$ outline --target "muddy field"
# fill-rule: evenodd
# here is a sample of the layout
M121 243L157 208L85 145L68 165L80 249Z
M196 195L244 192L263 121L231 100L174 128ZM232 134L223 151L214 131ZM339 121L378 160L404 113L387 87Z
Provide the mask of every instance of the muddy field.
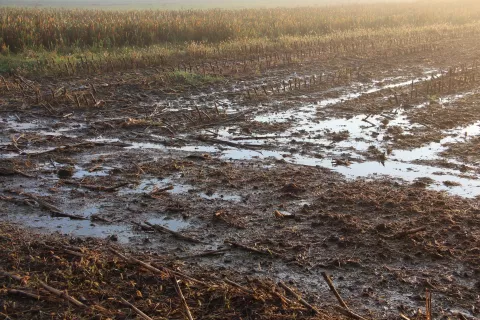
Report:
M13 74L0 83L0 129L1 221L46 232L65 234L76 239L99 238L133 252L145 254L147 260L157 256L180 265L183 271L208 272L216 280L228 275L244 285L248 279L287 283L298 289L311 304L330 311L338 302L322 277L322 272L330 273L341 296L352 310L367 318L398 319L400 314L412 319L424 315L426 290L431 291L433 318L480 317L480 213L479 146L480 128L478 42L474 39L459 39L435 45L435 51L420 49L386 58L384 52L356 56L328 55L252 70L240 67L238 73L199 75L198 82L151 69L84 77L24 77ZM144 311L154 317L153 307L146 305ZM242 319L262 319L245 313ZM7 271L15 266L3 264Z

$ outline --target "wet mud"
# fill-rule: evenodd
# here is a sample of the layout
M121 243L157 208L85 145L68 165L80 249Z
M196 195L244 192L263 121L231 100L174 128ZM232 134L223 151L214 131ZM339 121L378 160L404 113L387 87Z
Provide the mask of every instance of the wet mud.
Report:
M396 319L400 313L414 317L424 305L426 288L434 295L434 317L453 316L459 313L471 318L479 316L480 184L478 162L478 142L480 134L480 110L477 105L480 71L474 58L475 44L466 44L472 51L454 59L448 46L428 60L419 52L378 64L378 57L363 57L355 62L340 56L327 66L324 61L309 61L266 70L260 74L246 73L226 77L217 83L194 87L176 83L153 83L160 76L151 70L102 75L93 78L33 79L11 77L9 89L1 86L0 129L1 220L42 231L83 238L96 237L142 252L151 252L184 262L187 268L206 268L215 272L234 272L240 277L253 277L293 283L320 307L337 303L320 274L325 271L333 274L336 285L349 305L361 314L372 317ZM47 86L60 88L49 93ZM216 250L218 255L201 255Z

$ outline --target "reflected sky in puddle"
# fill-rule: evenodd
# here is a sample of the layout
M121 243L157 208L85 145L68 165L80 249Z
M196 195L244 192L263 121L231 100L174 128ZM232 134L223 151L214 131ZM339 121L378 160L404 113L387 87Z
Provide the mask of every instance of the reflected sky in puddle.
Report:
M77 179L82 179L86 177L93 177L108 176L110 171L113 168L107 167L101 167L96 170L92 171L86 170L76 165L75 164L75 169L72 178Z
M99 213L100 212L100 208L96 206L88 206L81 210L81 211L77 214L86 217L90 217Z
M293 146L292 143L310 143L322 147L329 146L335 148L329 151L329 157L324 159L287 152L267 150L251 150L242 148L206 146L185 146L171 149L193 152L217 153L222 159L230 160L274 159L302 165L327 167L350 178L380 176L385 175L410 181L424 177L431 177L435 182L430 188L438 190L446 190L451 193L469 197L480 194L480 182L472 178L459 177L460 172L453 170L442 169L423 165L417 165L406 163L415 160L428 160L437 159L437 153L444 149L442 144L462 141L466 131L468 137L480 135L480 122L466 127L455 128L444 132L449 136L441 140L413 150L394 150L389 160L385 161L385 166L373 161L355 162L348 167L332 165L332 158L338 157L343 158L347 154L364 151L373 146L383 151L388 145L388 141L382 140L388 133L388 128L400 125L406 134L411 129L420 125L410 124L404 110L400 109L377 115L359 115L349 118L317 120L317 112L323 108L340 102L354 99L366 94L373 93L384 89L405 86L411 84L412 80L380 86L371 85L360 89L356 87L357 92L343 95L337 98L325 99L316 104L309 104L299 108L277 113L255 116L254 121L274 123L292 121L293 127L273 139L255 139L255 137L241 136L241 132L234 128L230 127L216 131L220 138L230 140L241 137L242 139L234 141L240 144L255 144L260 145L268 143L270 147L274 145L277 150L282 147ZM328 139L328 133L348 131L348 139L334 142ZM443 98L442 103L450 103L461 98L466 95L457 94ZM447 180L461 183L459 187L447 187L442 183ZM167 149L166 147L145 143L141 147L157 149ZM419 108L426 107L425 103L414 107ZM440 171L444 175L437 175ZM422 80L417 78L414 82Z
M11 116L6 119L0 118L1 123L6 126L7 129L12 129L16 131L25 132L29 132L40 135L49 136L61 136L76 137L76 135L66 134L67 132L86 128L88 126L84 123L80 123L76 122L72 124L56 120L52 121L46 121L34 119L28 122L20 121L16 118Z
M240 160L263 159L281 160L295 164L326 167L343 174L349 178L381 176L385 175L410 181L424 177L431 177L435 182L431 188L465 196L474 196L480 193L480 183L472 177L461 175L459 171L407 163L416 160L431 160L438 159L437 153L444 149L443 144L461 141L480 134L480 122L464 127L456 128L443 132L448 136L441 140L412 150L394 150L384 166L374 161L363 161L358 152L366 151L373 146L384 152L388 146L388 130L394 126L400 126L406 134L413 128L418 128L420 124L410 124L404 109L399 109L375 115L363 114L348 118L339 118L319 120L318 115L324 112L325 107L351 100L386 89L407 86L413 82L402 78L392 78L373 82L367 85L356 83L349 87L350 91L335 98L319 99L318 103L305 105L297 108L275 113L258 115L253 118L254 121L269 123L291 122L293 126L277 136L267 134L258 139L253 136L244 135L237 126L217 130L218 137L225 140L234 141L240 145L247 144L265 145L265 150L254 150L222 146L206 146L192 145L180 147L166 147L160 144L150 143L132 143L131 148L139 148L196 152L215 154L226 160ZM328 157L324 154L318 157L301 155L295 150L284 152L278 150L291 148L303 143L316 146L321 153L327 150ZM174 185L174 189L168 192L188 192L191 186L176 185L170 181L160 180L153 182L160 188L170 184ZM332 165L332 159L345 157L355 160L355 154L358 161L347 167ZM449 95L438 100L442 104L451 103L473 93ZM333 141L329 134L348 130L348 138L338 141ZM428 70L424 77L415 79L413 83L421 81L433 74L439 75L438 71ZM446 180L461 183L460 187L447 187L442 183ZM340 92L346 88L337 88L319 93L319 97L329 93ZM428 103L422 103L413 108L424 108ZM241 201L241 197L234 196L231 201ZM137 189L145 188L142 183ZM198 195L207 199L205 194ZM269 135L273 139L264 139ZM218 198L215 194L211 199ZM227 200L225 194L222 199Z
M38 121L27 122L8 121L7 123L7 127L16 130L21 131L32 130L36 129L40 127L40 124L36 122Z
M397 161L386 161L384 166L378 162L369 161L365 162L353 163L349 166L334 166L331 159L319 159L311 157L296 155L291 156L287 153L268 151L230 150L222 155L226 159L238 160L261 159L272 158L290 163L311 166L319 166L329 168L344 175L349 178L389 176L411 182L418 178L429 177L436 182L428 188L436 190L443 190L453 194L469 197L473 197L480 194L480 181L475 179L472 175L472 179L458 177L456 170L441 169L428 166L411 164ZM452 181L460 183L462 186L448 187L443 184L444 181ZM438 175L437 172L442 172L442 175Z
M166 216L163 217L153 218L147 220L150 224L159 225L161 225L173 231L178 231L185 228L190 227L191 223L185 220L181 219L177 219Z
M467 197L472 197L480 194L480 181L468 176L458 177L459 171L407 163L414 160L429 160L437 158L437 153L445 149L442 144L460 142L473 136L480 135L480 121L467 127L445 131L449 136L441 140L413 150L394 150L390 160L385 161L384 165L374 161L354 162L349 166L333 166L332 157L323 159L294 153L268 150L251 150L239 148L191 145L180 147L167 147L161 144L132 142L126 149L155 149L165 151L173 150L189 152L216 153L224 160L239 160L268 159L309 166L319 166L329 168L350 178L388 176L412 182L419 178L426 177L432 178L434 182L429 188ZM339 156L346 149L352 147L357 151L367 150L370 146L384 143L383 138L388 127L396 125L406 130L413 127L409 122L403 110L368 117L364 114L349 118L318 120L317 113L326 107L386 89L409 85L412 81L404 81L402 77L388 80L402 82L377 85L383 81L374 82L370 85L352 84L353 92L334 98L322 99L316 104L308 104L294 110L257 116L252 120L260 122L277 123L294 121L293 127L274 139L277 148L291 144L292 140L313 143L317 145L328 144L332 142L324 137L326 133L348 130L349 134L348 140L335 142L335 147ZM113 224L105 225L88 221L78 221L65 218L53 218L49 216L39 216L10 214L7 219L32 227L78 236L106 237L116 235L120 243L128 243L129 239L136 236L131 227ZM117 195L144 194L169 186L173 187L165 193L181 195L187 194L207 200L241 202L243 196L218 192L197 192L192 185L175 183L176 177L162 179L156 178L144 179L134 188L121 188ZM12 120L7 121L7 128L23 131L33 130L42 135L60 135L74 128L52 129L34 121L29 124ZM148 219L149 223L162 225L171 230L178 231L190 226L191 222L166 216ZM80 179L91 176L107 176L112 168L102 167L98 170L90 172L76 165L73 178ZM100 213L101 208L96 206L88 206L75 212L71 212L88 218ZM227 128L217 132L220 136L227 139L238 138L241 132ZM252 138L235 141L240 144L265 144L269 141ZM465 97L465 95L453 95L439 99L440 104L446 104ZM88 141L103 142L119 142L119 139L109 139L97 138ZM446 187L444 181L458 182L460 186ZM231 101L219 101L219 106L227 106ZM181 105L173 103L173 107L181 109ZM9 156L0 153L0 158ZM193 110L191 104L186 108ZM422 104L418 108L426 106Z
M185 151L188 152L198 152L213 153L218 151L218 148L210 146L185 146L183 147L174 147L170 149Z
M370 94L387 89L391 89L405 86L422 81L426 78L418 78L418 79L399 82L386 85L379 86L376 84L385 82L387 79L379 81L374 81L370 84L367 85L359 83L351 83L348 88L349 92L338 97L334 98L321 99L316 105L311 104L294 110L289 110L285 112L278 113L267 115L260 115L254 118L253 121L264 122L273 122L279 123L288 121L293 119L305 122L309 122L314 115L318 108L322 108L344 102L356 99L364 95ZM340 91L346 89L342 87L322 92L322 93ZM427 74L436 73L433 71L428 71Z
M170 178L161 179L157 178L148 178L146 179L142 179L139 184L132 188L123 188L118 191L118 195L135 194L146 194L150 193L156 189L160 189L172 186L172 189L164 191L171 194L180 194L187 193L191 189L193 189L193 187L189 185L177 184L172 183L172 179Z
M173 181L179 177L168 178L162 179L154 178L142 179L140 183L133 188L124 188L119 190L118 193L120 195L135 194L147 194L152 192L156 189L160 189L168 187L172 187L173 188L163 192L170 194L176 194L178 195L190 193L193 196L198 196L201 198L209 200L216 200L236 202L240 202L242 199L242 197L238 195L234 195L226 193L218 192L197 192L194 187L194 186L186 184L180 184Z
M20 156L19 155L18 153L2 151L0 154L0 159L12 159Z
M240 202L242 199L242 197L238 195L232 195L217 193L209 194L205 193L201 193L200 196L201 197L205 199L212 200L219 200L235 202Z
M117 236L119 243L128 243L130 238L137 236L129 226L107 224L109 225L97 224L87 220L72 220L68 218L57 218L49 216L34 216L17 214L19 215L9 215L7 219L13 222L18 223L30 227L41 229L50 232L58 232L65 235L85 237L95 237L106 238L113 235Z
M132 144L129 146L125 148L128 149L152 149L163 150L167 150L167 149L164 145L155 143L151 143L145 142L142 143L134 142L129 143Z
M388 130L394 126L400 126L406 132L414 128L420 127L420 125L411 125L407 119L403 110L393 112L385 113L378 115L367 115L363 114L348 118L338 118L323 120L315 119L315 111L310 111L308 115L305 113L295 113L296 121L292 128L286 130L283 134L287 136L286 138L280 138L276 137L274 141L278 144L287 144L292 142L313 144L321 147L330 146L335 148L329 153L339 155L347 150L365 151L372 146L379 148L388 146L388 142L385 138L388 134ZM340 132L348 132L348 137L339 141L332 140L328 135ZM254 136L248 140L246 136L241 142L253 144L257 141L259 145L267 140L256 141ZM224 131L220 133L226 136ZM294 114L291 110L287 112Z
M418 178L427 177L431 178L436 182L429 187L430 189L448 191L449 193L467 197L473 197L480 194L480 181L472 179L461 178L455 175L456 173L452 170L446 170L428 166L416 165L400 162L386 161L384 166L377 162L354 163L347 167L336 167L335 171L339 172L347 176L356 177L371 177L384 175L412 182ZM446 181L452 181L460 183L462 185L457 187L447 187L442 183ZM440 170L443 175L436 175Z
M448 136L442 139L438 142L433 142L425 146L420 147L412 150L393 150L392 157L398 160L402 161L425 160L432 160L439 159L438 154L448 148L443 145L450 143L459 143L464 142L468 140L472 137L480 135L480 121L465 127L460 127L449 130L444 131ZM465 133L467 134L465 137Z

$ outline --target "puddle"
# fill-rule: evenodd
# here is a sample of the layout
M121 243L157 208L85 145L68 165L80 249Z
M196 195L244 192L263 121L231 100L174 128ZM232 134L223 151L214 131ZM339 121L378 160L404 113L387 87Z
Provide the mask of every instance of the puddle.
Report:
M99 213L100 212L100 208L96 206L91 206L85 208L78 213L75 214L86 217L88 217L88 218Z
M349 166L336 166L332 163L332 159L319 159L312 157L297 155L291 155L288 153L272 151L257 151L235 149L222 152L222 158L229 160L241 160L264 159L281 160L290 163L309 166L319 166L329 168L336 172L343 174L348 178L370 178L386 176L411 182L419 178L428 177L433 179L434 183L428 187L429 189L446 191L452 194L467 197L474 197L480 194L480 180L475 179L472 175L471 179L456 176L458 172L454 170L442 169L428 166L412 164L396 161L385 161L384 167L381 163L372 161L353 163ZM446 181L452 181L462 184L459 186L448 187L443 184ZM437 175L439 171L443 175Z
M188 193L189 191L194 189L194 187L190 185L178 184L172 182L172 178L158 179L160 178L149 178L145 179L142 179L138 185L133 188L123 188L118 191L118 195L139 194L148 194L152 192L156 189L166 188L170 186L173 188L164 192L174 194L181 194Z
M117 138L110 138L96 137L98 138L86 139L87 142L109 143L112 143L121 142L121 140Z
M185 220L181 219L177 219L166 217L161 217L159 218L153 218L146 220L151 224L160 225L165 227L173 231L178 231L182 229L184 229L190 226L192 224L191 223Z
M82 179L86 177L95 177L108 176L111 169L112 170L113 168L103 166L98 168L98 170L91 171L87 170L85 170L79 166L75 165L75 169L72 178L77 179Z
M110 236L115 235L120 243L126 243L130 242L130 238L137 236L130 227L126 226L109 224L109 225L98 224L87 220L72 220L68 218L57 218L49 216L35 216L19 214L12 215L7 215L6 219L13 222L22 224L22 225L42 230L46 232L58 232L69 236L92 237L106 238Z
M474 197L480 194L480 181L472 177L472 179L458 177L456 171L421 165L417 165L394 161L386 161L384 166L378 162L369 161L361 163L353 163L349 166L334 166L330 160L319 160L303 157L295 157L291 158L284 158L285 161L305 165L317 165L329 168L344 175L349 178L370 177L377 177L386 176L412 182L419 178L428 177L433 179L434 183L427 188L442 191L446 191L449 193L465 197ZM459 182L460 186L447 187L443 183L447 181ZM441 171L442 175L436 174Z
M336 98L321 99L317 104L311 104L297 109L275 114L267 115L260 115L254 118L253 121L280 123L295 120L306 121L308 116L313 117L317 111L317 109L356 99L364 95L370 94L384 90L411 85L412 80L405 81L382 86L376 86L376 82L384 82L385 80L380 81L375 81L367 85L359 83L353 83L346 88L344 87L323 91L322 94L348 89L349 93L343 94ZM421 81L425 80L425 78L418 78L413 81L414 84Z
M356 178L357 177L374 177L387 176L400 179L411 182L419 178L428 177L434 180L434 184L430 185L428 188L433 190L446 191L452 194L467 197L474 197L480 194L480 180L461 178L457 176L455 171L436 168L434 167L391 161L386 161L384 166L377 162L352 163L349 167L335 167L334 170L343 174L348 177ZM443 184L446 181L458 182L461 186L448 187ZM443 175L436 175L440 170Z
M213 153L219 150L218 149L218 148L210 146L185 146L183 147L173 147L169 149L171 149L189 152L198 152Z
M43 125L36 120L34 120L30 122L23 122L19 120L14 117L9 117L9 119L3 119L3 123L5 124L7 129L12 129L18 131L23 131L34 130L39 128Z
M408 134L412 129L423 127L419 124L413 124L408 120L405 110L400 109L376 115L361 114L350 118L339 118L323 120L317 120L314 115L315 105L309 105L296 110L290 110L285 112L259 116L256 120L276 122L294 121L293 128L285 131L284 135L288 135L294 138L296 142L303 142L321 146L334 145L337 155L346 150L365 151L370 147L374 146L380 149L388 148L388 141L383 140L391 127L397 126L401 127L404 134ZM460 141L455 136L462 136L466 133L468 137L480 135L480 127L476 124L444 131L448 136L440 141L411 151L398 151L393 154L400 160L405 161L415 160L420 156L424 158L434 158L436 153L442 151L442 144ZM333 141L328 139L328 133L348 132L348 137L340 141ZM445 98L452 102L473 93L459 94ZM274 142L288 144L290 140L276 138ZM243 139L244 143L255 143L255 136L250 139ZM426 104L421 104L413 108L424 108ZM232 134L223 131L221 135L228 136ZM325 101L327 105L337 99Z
M2 151L0 154L0 159L11 159L21 156L17 153L6 151Z
M19 153L20 152L8 151L4 151L5 153L0 154L0 158L10 158L23 157L31 155L35 155L37 154L51 151L55 149L55 147L50 147L52 148L31 148L27 150L23 150Z
M73 124L57 121L50 121L48 122L35 119L27 122L22 121L15 117L11 116L6 119L0 119L8 131L8 129L20 132L31 132L39 135L50 136L65 136L75 138L77 135L67 134L70 131L78 130L86 128L88 126L84 123L80 123L76 122Z
M134 143L126 149L150 149L166 151L173 150L214 154L225 160L236 160L269 159L302 165L326 167L343 174L348 178L386 176L412 182L417 178L430 177L436 182L428 188L447 191L454 194L470 197L480 194L480 183L472 176L466 176L458 171L407 163L416 160L431 160L438 159L438 153L445 149L444 144L458 142L480 134L480 121L469 126L444 131L446 138L412 150L394 150L384 165L374 161L365 161L362 153L373 147L385 152L389 145L387 137L389 128L400 126L405 134L422 125L410 123L407 116L408 110L401 108L375 115L360 114L349 118L338 118L319 120L318 116L328 117L328 107L383 90L412 85L413 80L400 77L372 81L370 84L354 83L346 87L339 87L317 93L321 97L333 93L341 93L338 97L325 99L281 112L253 116L254 121L268 123L292 123L292 127L277 135L267 134L261 135L261 139L254 136L247 136L237 127L226 127L215 132L221 139L238 143L261 146L260 150L254 150L224 146L213 146L191 145L179 147L170 147L154 143ZM156 187L162 188L173 184L173 189L169 193L188 193L192 186L177 184L167 179L146 179L139 186L132 190L121 192L134 193L149 193ZM241 196L216 194L210 195L199 192L199 196L205 199L221 199L227 201L242 201ZM437 99L440 104L448 104L472 94L473 92L462 94L456 94ZM413 83L423 81L433 75L440 76L437 70L426 70L423 77L414 79ZM334 166L333 159L348 159L353 162L348 166ZM442 183L447 180L460 183L461 186L447 187ZM428 103L422 103L412 108L424 108ZM336 136L344 131L345 138ZM308 155L300 154L305 150ZM203 134L212 134L211 130ZM341 94L346 90L350 92Z
M168 150L166 149L168 148L161 144L151 143L143 143L133 142L129 142L130 146L124 148L127 149L151 149L164 150Z
M445 144L456 143L461 143L467 141L472 138L480 135L480 121L465 127L458 127L453 129L442 131L449 135L438 142L433 142L427 145L411 150L394 150L391 156L396 159L402 161L427 160L436 160L441 158L437 155L448 148Z
M120 195L137 194L148 194L152 192L156 189L160 189L169 187L173 188L163 192L170 194L176 194L178 195L183 194L192 193L192 196L197 195L203 199L214 200L219 200L236 202L240 202L242 199L242 197L238 195L233 195L225 193L220 193L218 192L210 194L205 192L196 193L194 186L186 184L181 184L174 182L175 177L173 178L164 178L166 179L153 178L143 179L138 185L133 188L124 188L119 190L118 193Z
M311 104L295 109L277 113L255 116L254 121L273 123L293 122L292 128L285 131L282 135L291 136L286 139L278 138L274 140L277 145L292 146L292 142L301 143L306 143L319 146L322 151L322 147L329 146L328 159L322 159L283 152L264 150L252 150L234 149L222 150L222 158L235 160L268 159L282 160L291 163L313 166L320 166L330 168L351 178L385 175L410 181L427 176L435 180L436 184L430 187L439 190L445 190L453 194L471 197L480 193L479 184L472 175L471 179L457 177L461 172L420 165L412 165L405 162L417 160L432 160L438 158L438 153L445 149L444 144L459 142L480 134L480 122L467 126L444 131L447 137L438 142L434 142L413 150L394 150L390 158L398 161L386 161L384 166L377 162L368 161L364 162L355 162L347 167L333 167L331 158L346 156L350 158L359 152L364 152L373 146L381 150L386 150L389 144L383 139L388 133L388 128L395 126L400 126L406 135L411 129L420 127L420 124L411 124L408 119L405 110L401 109L373 116L359 115L349 118L340 118L324 120L316 119L317 111L321 113L322 108L357 98L363 95L386 89L411 85L412 80L375 87L365 86L356 92L345 94L337 98L324 99L317 104ZM438 100L443 104L451 103L472 94L471 92L464 94L455 94ZM340 138L340 142L328 138L330 133L348 132L345 139ZM459 182L463 186L453 187L445 187L442 182L447 181ZM232 137L231 130L224 130L219 133L226 137ZM242 139L243 143L255 143L255 136L250 139ZM422 108L426 106L425 102L413 108ZM440 176L436 175L440 170L444 175ZM426 78L417 78L414 83Z
M237 195L232 195L217 193L209 194L203 193L199 193L200 197L205 199L212 200L221 200L225 201L238 202L242 201L242 197Z
M358 152L364 152L373 146L381 150L386 150L388 143L384 138L389 127L400 126L406 134L412 129L421 125L409 123L405 110L400 109L371 116L363 114L348 118L341 118L322 120L317 120L317 114L322 108L353 99L388 88L392 88L410 85L412 80L380 86L375 84L354 86L356 92L345 94L337 98L324 99L317 104L308 104L299 108L277 113L255 116L254 121L274 123L293 122L292 128L287 130L279 137L272 135L273 139L256 139L242 136L238 128L227 127L216 132L221 138L229 140L240 137L239 143L272 146L277 150L250 150L241 148L208 146L189 146L170 148L161 145L145 143L133 145L133 148L147 148L167 150L178 150L192 152L202 152L220 155L221 159L234 160L271 159L275 161L281 160L295 164L327 167L350 178L382 176L388 176L412 182L416 179L424 177L431 177L435 182L430 188L440 190L467 197L472 197L480 194L480 182L473 177L459 177L460 171L441 169L424 165L414 165L405 162L417 160L436 159L438 153L444 149L443 144L461 141L467 132L467 138L480 134L480 122L468 126L445 131L448 136L440 141L412 150L394 150L384 166L374 161L363 161ZM288 148L305 143L316 146L323 158L301 155L295 150L291 152L276 151L282 148ZM346 158L360 160L347 167L332 165L332 159ZM457 94L443 98L442 103L450 103L469 94ZM348 130L347 138L336 141L329 135ZM447 187L442 183L447 180L460 183L461 186ZM224 194L224 200L241 201L241 197L226 198ZM425 103L414 108L426 107ZM426 79L418 78L413 83ZM222 197L214 194L213 199ZM437 174L440 170L444 175ZM205 194L199 194L205 198ZM167 184L164 182L160 187Z

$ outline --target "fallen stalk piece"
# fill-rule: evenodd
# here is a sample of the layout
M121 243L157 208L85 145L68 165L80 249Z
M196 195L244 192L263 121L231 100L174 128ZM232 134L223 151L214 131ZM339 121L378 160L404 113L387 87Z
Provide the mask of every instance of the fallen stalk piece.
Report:
M40 300L43 298L39 295L38 295L28 292L22 290L14 289L9 289L6 291L10 294L16 295L20 295L31 298L35 300Z
M128 262L135 263L156 274L164 275L166 273L170 273L180 277L182 277L193 282L207 286L205 282L195 279L180 272L172 270L162 266L162 270L142 261L132 257L128 257L115 250L112 248L108 249L116 255Z
M17 275L13 274L9 272L3 271L5 270L0 270L0 275L2 275L10 278L17 281L22 282L23 282L24 279L21 277Z
M62 291L52 287L48 285L40 280L38 280L39 285L47 291L67 301L80 308L85 309L89 309L90 307L84 304L68 294L66 291ZM41 299L41 296L30 293L24 291L13 289L9 289L8 292L14 294L19 294L23 295L39 300ZM0 270L0 275L6 276L10 278L20 282L24 282L24 278L21 277L2 270ZM97 309L104 313L111 313L104 308L100 306L95 305L92 309Z
M11 176L16 174L29 178L36 178L35 176L24 173L24 172L17 169L12 169L8 168L0 167L0 176Z
M233 247L238 248L255 253L261 254L264 255L268 255L276 257L281 257L281 255L279 253L269 250L270 249L262 250L251 247L235 242L229 241L228 241L223 242L230 245Z
M345 313L349 316L354 319L361 320L366 320L366 319L359 315L351 311L342 298L334 286L332 281L326 272L321 272L322 275L327 284L332 292L333 292L339 303L342 307Z
M123 187L129 184L128 182L124 182L110 187L100 186L95 185L85 184L79 182L68 180L62 180L62 182L69 185L73 185L78 187L87 189L95 191L102 191L111 192L116 191L116 189Z
M208 251L201 253L187 256L181 257L178 258L181 259L186 259L202 257L215 256L220 255L224 255L225 253L226 252L232 250L229 248L225 249L223 249Z
M225 283L229 284L234 287L238 288L243 291L249 294L252 294L252 296L255 292L235 282L230 280L227 278L225 278L224 281Z
M21 196L24 196L36 202L42 207L50 211L54 217L67 217L74 220L88 220L90 219L80 216L76 215L72 215L64 212L60 209L44 200L40 199L40 198L28 193L12 190L7 191Z
M232 147L244 149L254 149L252 150L265 148L265 146L256 145L252 144L241 144L219 139L212 138L208 138L203 136L199 136L198 138L197 136L197 140L208 143L217 144L223 144Z
M332 281L330 277L328 276L326 272L321 272L321 273L323 277L330 289L334 294L341 306L346 309L350 309L349 308L341 297L338 292L334 286Z
M154 229L157 231L166 233L170 234L176 238L187 241L195 243L203 243L202 241L186 236L183 235L177 232L171 230L162 226L149 223L150 222L145 222L145 224Z
M39 280L38 282L43 288L51 293L68 301L76 306L80 308L88 308L87 306L73 297L69 295L66 291L61 291L50 286L43 282Z
M277 284L293 296L303 305L314 312L316 314L320 314L320 312L317 308L313 306L296 293L290 288L283 283L284 282L280 282Z
M151 318L136 307L132 304L123 298L120 298L120 301L125 305L126 305L136 312L142 319L147 320L154 320Z
M193 317L191 313L188 305L181 289L178 283L178 281L174 274L171 274L172 280L176 291L181 301L186 313L189 320L193 320Z

